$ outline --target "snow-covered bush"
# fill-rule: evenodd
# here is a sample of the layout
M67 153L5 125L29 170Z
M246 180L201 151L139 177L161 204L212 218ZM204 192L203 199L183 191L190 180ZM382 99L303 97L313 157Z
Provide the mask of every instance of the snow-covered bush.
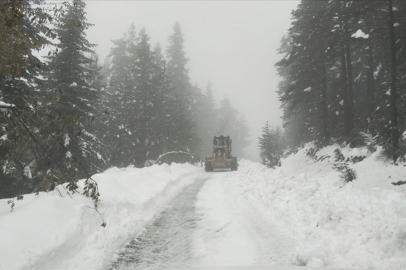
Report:
M342 152L337 148L334 152L335 156L334 169L341 173L341 179L345 181L346 183L351 182L356 179L356 171L349 167L349 158L346 159Z
M378 145L376 140L377 138L377 136L373 136L373 135L369 133L362 132L359 134L363 137L365 144L370 152L372 153L376 151Z

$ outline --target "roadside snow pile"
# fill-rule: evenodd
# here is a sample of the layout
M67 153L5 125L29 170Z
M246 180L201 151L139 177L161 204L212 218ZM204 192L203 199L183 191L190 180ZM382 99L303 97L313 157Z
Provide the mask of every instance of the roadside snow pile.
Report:
M134 236L163 209L165 205L195 179L196 175L202 172L202 168L186 164L174 164L170 166L163 164L141 169L130 167L122 169L112 168L92 177L98 182L101 198L98 209L107 224L106 228L101 228L102 218L93 208L93 203L90 199L78 194L74 194L72 199L64 193L63 188L59 186L63 199L56 190L49 193L42 193L37 196L32 194L24 196L24 200L17 202L12 214L6 200L0 200L0 269L107 269L117 250L123 246L130 236ZM78 185L83 188L83 179Z
M306 155L306 148L282 161L282 167L275 169L269 169L260 164L242 160L238 172L229 173L226 183L238 190L240 199L257 211L261 209L264 215L270 216L291 234L296 240L296 249L292 258L292 263L297 265L373 269L406 269L406 186L393 186L391 182L406 181L406 168L402 165L396 166L378 159L379 151L371 155L364 149L340 149L345 157L356 156L366 157L361 161L349 166L356 171L357 179L353 182L345 183L340 178L340 174L332 169L334 161L334 151L339 146L329 146L317 152L318 163Z

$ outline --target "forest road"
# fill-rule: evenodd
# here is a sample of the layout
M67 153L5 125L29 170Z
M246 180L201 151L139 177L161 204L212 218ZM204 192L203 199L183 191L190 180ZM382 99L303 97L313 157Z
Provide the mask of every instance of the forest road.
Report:
M112 264L109 270L119 270L130 269L145 270L166 268L232 266L285 265L290 265L294 242L286 231L264 215L256 203L244 199L233 184L232 177L236 172L214 172L201 174L195 182L184 189L150 225L146 227L144 231L134 239L130 239L128 243Z

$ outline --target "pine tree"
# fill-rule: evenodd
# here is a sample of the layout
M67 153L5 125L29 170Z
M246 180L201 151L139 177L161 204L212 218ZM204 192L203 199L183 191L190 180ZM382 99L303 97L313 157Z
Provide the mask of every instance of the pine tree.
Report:
M262 134L260 138L259 136L259 141L258 145L260 150L260 155L263 164L271 168L276 166L280 166L280 160L283 154L284 146L282 132L280 128L270 128L268 121L262 129Z
M139 38L136 35L135 26L131 25L123 38L113 41L114 46L111 49L111 72L107 90L108 99L109 115L107 122L107 133L103 140L108 149L110 164L114 166L121 167L127 166L131 164L135 164L134 156L135 150L136 134L135 125L132 120L132 112L136 110L136 106L135 102L136 98L134 89L135 87L135 81L132 72L133 65L137 60L135 48Z
M39 146L34 134L40 132L44 124L44 115L40 107L42 103L40 92L43 82L42 77L45 64L32 53L48 44L50 38L56 38L54 34L47 24L52 21L53 16L58 16L55 10L51 13L46 12L41 6L33 7L31 1L5 1L0 4L0 99L1 103L0 120L0 166L0 198L16 196L20 194L32 192L38 181L42 181L41 174L48 169L38 165L36 161L44 155L41 150L37 151Z
M97 113L95 109L100 102L100 90L96 83L99 70L92 67L95 63L92 59L94 45L87 40L85 31L92 25L86 21L85 12L85 3L80 0L75 0L71 3L66 3L66 13L57 22L55 31L58 35L60 42L57 46L57 53L49 57L48 91L53 99L52 101L54 105L50 111L51 114L59 115L60 118L66 120L63 125L55 126L52 132L56 134L58 142L54 144L54 150L57 154L53 157L60 165L68 168L73 177L88 177L101 169L103 160L99 152L102 146L99 139L91 132L92 120ZM76 170L79 162L81 169Z
M159 42L155 45L153 52L154 52L154 56L155 60L154 63L157 67L164 68L166 69L165 65L165 60L162 52L162 48Z
M136 140L135 165L140 167L144 166L145 161L150 158L152 153L155 153L155 157L160 151L160 149L154 149L158 144L159 136L156 136L153 129L155 120L157 119L156 113L157 109L158 90L159 88L157 84L158 80L155 78L157 75L157 68L154 64L155 59L149 43L149 38L144 29L142 29L139 34L139 41L133 49L137 50L133 53L137 56L137 61L133 63L132 74L135 83L135 87L134 91L135 97L133 101L135 104L131 122L134 126L134 130L136 135Z
M108 107L111 108L110 118L108 122L108 131L104 140L111 152L110 157L111 164L117 166L125 166L132 164L138 167L143 167L148 160L155 160L164 153L172 151L178 151L192 152L197 141L195 126L186 111L184 105L177 98L163 62L158 45L152 52L149 42L149 38L143 28L137 36L133 24L123 38L115 41L111 53L111 72L108 89L109 97Z
M173 87L174 87L173 93L176 99L180 101L183 107L195 123L197 122L199 106L199 102L202 95L200 90L191 85L187 67L186 67L188 60L186 57L184 49L184 40L180 24L176 23L173 28L173 32L169 38L169 44L166 51L166 55L168 60L167 71L169 77ZM194 136L195 138L189 150L196 154L201 150L201 140L198 136ZM191 142L185 141L182 143L190 145Z
M201 135L202 141L202 152L201 157L211 154L213 136L217 135L217 119L218 115L213 93L212 84L208 83L205 93L202 97L202 101L200 117L198 124L200 130L199 134Z
M279 94L284 110L284 125L291 130L300 130L300 136L291 136L292 131L286 132L297 145L310 140L319 140L327 134L334 134L335 139L357 146L364 143L358 133L367 131L377 138L377 142L384 147L387 156L391 156L394 160L405 151L400 136L405 130L404 103L404 95L397 89L405 84L405 78L399 70L403 70L404 48L406 44L404 18L405 4L401 1L302 1L293 15L292 26L289 31L289 47L285 39L281 45L281 52L284 56L277 66L284 79L280 85Z
M233 153L238 157L243 157L245 154L244 149L249 143L248 139L249 135L249 130L244 116L234 108L229 98L225 97L220 103L220 107L218 111L219 118L218 119L218 134L231 137L233 141Z
M301 114L306 126L307 137L314 139L319 139L324 141L328 141L330 137L329 115L327 110L328 104L327 64L329 60L329 42L333 43L331 38L326 34L331 32L329 26L333 23L324 18L320 18L321 11L327 3L320 1L307 1L301 3L298 9L293 13L295 20L290 30L290 34L292 45L291 50L279 64L281 66L289 67L289 75L292 82L288 88L282 93L280 98L285 108L287 118L296 114ZM316 43L312 41L321 36L324 37ZM307 44L313 44L309 47Z
M168 74L172 83L174 87L174 93L178 99L180 99L191 112L193 110L192 106L191 87L188 71L186 67L188 60L185 55L184 48L184 40L180 24L176 23L173 28L173 34L170 35L169 39L169 43L168 47L166 51L168 62Z

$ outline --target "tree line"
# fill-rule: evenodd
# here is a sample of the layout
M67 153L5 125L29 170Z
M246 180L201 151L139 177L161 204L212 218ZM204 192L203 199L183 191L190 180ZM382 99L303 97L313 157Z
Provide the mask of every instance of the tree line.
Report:
M360 134L369 134L377 144L383 146L386 156L390 157L396 162L406 154L405 132L406 124L406 10L406 2L397 0L355 1L346 0L338 1L324 1L302 0L297 9L292 12L292 23L288 33L281 41L279 52L284 57L275 65L282 80L279 86L278 94L282 104L286 143L293 148L310 141L315 141L324 144L339 142L355 147L365 144Z
M131 25L121 39L114 40L109 57L102 66L95 50L96 44L91 44L86 35L87 29L94 26L86 20L85 2L77 0L53 6L43 6L43 1L10 0L1 2L0 11L0 186L0 198L8 198L27 193L54 190L59 184L68 183L61 192L76 193L78 179L86 178L84 193L98 202L99 194L96 183L90 176L112 166L124 167L130 165L142 168L150 160L155 160L167 152L187 152L197 160L211 154L213 135L221 133L235 137L236 151L241 153L247 144L248 131L244 118L233 106L227 97L217 107L210 83L204 93L197 85L191 84L187 66L188 61L184 47L184 40L179 22L174 25L165 53L159 43L152 47L146 30ZM162 158L167 162L187 160L181 155ZM50 51L46 57L39 57L35 51Z
M392 158L394 162L405 159L406 149L406 31L406 2L397 0L354 1L350 0L330 1L302 0L292 14L291 26L287 35L282 38L278 52L284 57L276 64L277 71L282 79L278 88L278 94L283 108L284 140L278 147L268 148L270 144L280 141L280 134L265 125L259 144L263 157L271 155L279 156L281 147L297 148L308 142L313 141L320 145L337 142L356 147L366 144L364 137L372 139L374 144L383 146L385 156ZM265 138L276 137L271 143ZM263 158L264 163L269 159Z

